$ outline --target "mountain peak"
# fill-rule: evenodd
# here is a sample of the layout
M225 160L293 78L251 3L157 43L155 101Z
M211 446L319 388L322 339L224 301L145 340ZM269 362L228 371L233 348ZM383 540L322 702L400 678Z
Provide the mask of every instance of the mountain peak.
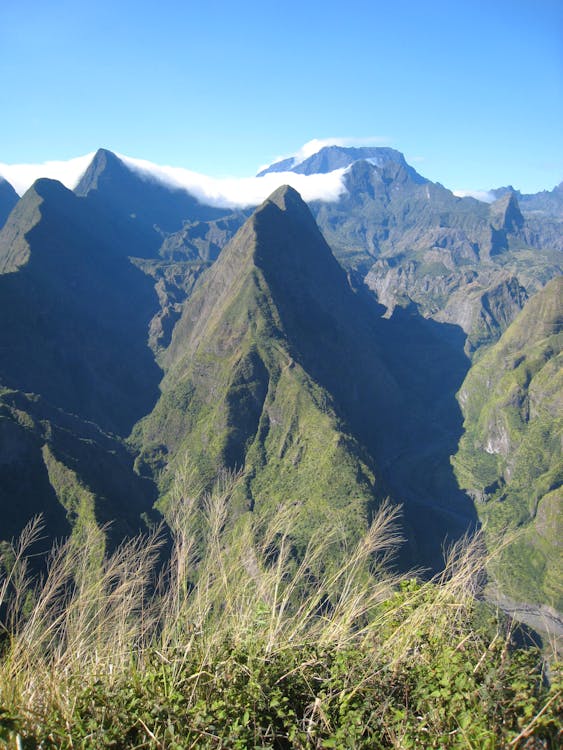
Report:
M381 167L390 163L408 166L402 153L389 147L371 147L367 146L359 147L332 145L327 145L305 158L293 157L276 162L260 172L257 176L262 176L268 173L288 171L307 175L316 174L325 174L338 169L346 168L358 161L367 161L376 166Z
M245 468L244 503L275 507L284 494L306 504L308 521L317 514L323 516L340 510L363 526L375 497L373 461L347 427L353 423L367 433L378 420L364 416L384 413L377 394L384 393L387 402L393 401L394 385L377 356L371 328L362 324L363 304L350 289L344 270L338 264L299 193L285 184L274 191L236 234L187 301L162 362L167 373L161 385L162 396L153 413L142 426L144 450L140 462L157 470L163 454L169 462L181 461L186 450L199 482L208 483L222 466ZM360 374L356 393L348 387L352 371ZM329 469L320 475L319 460Z
M99 148L74 192L78 196L94 203L113 219L114 225L119 231L126 232L129 236L123 238L124 248L131 243L131 232L135 234L136 255L141 256L155 255L162 241L162 232L177 232L186 220L211 220L224 215L227 211L203 205L185 189L167 184L149 173L137 170L110 150Z
M127 169L124 163L112 152L104 148L99 148L96 152L93 158L76 187L74 192L79 196L86 196L90 191L99 189L101 180L105 179L110 175L115 175Z
M52 196L67 194L70 192L61 182L55 179L47 178L39 178L32 185L28 192L32 191L41 198L45 199Z
M43 203L48 202L52 210L57 210L62 205L66 205L65 201L74 198L73 194L63 184L56 180L45 178L39 178L31 186L17 202L6 221L0 232L0 274L14 272L24 265L29 261L31 252L30 246L27 240L27 235L41 220Z
M288 185L283 185L278 188L266 199L265 203L274 203L279 208L284 211L295 209L299 210L308 209L300 194L295 189Z
M521 212L515 191L509 190L490 206L492 223L495 229L514 232L521 228L524 222L524 219Z

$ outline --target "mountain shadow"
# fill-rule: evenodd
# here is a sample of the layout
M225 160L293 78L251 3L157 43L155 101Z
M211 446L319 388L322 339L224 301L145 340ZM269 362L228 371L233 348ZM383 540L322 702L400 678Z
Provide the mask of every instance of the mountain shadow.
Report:
M404 502L408 541L404 553L405 563L415 565L424 559L433 571L439 569L443 561L442 545L451 543L478 527L478 517L473 503L467 494L460 489L453 472L451 461L463 432L463 416L456 396L472 364L464 351L466 336L458 326L441 323L421 316L413 303L405 307L397 307L390 318L377 318L375 325L385 353L385 363L396 379L406 399L396 423L399 451L394 454L388 450L383 451L380 466L393 495Z
M103 216L54 180L38 180L17 203L0 234L0 480L0 540L17 535L32 516L43 513L48 539L64 536L87 521L101 526L112 521L106 540L113 543L144 527L140 514L150 513L154 499L154 487L133 474L133 457L123 441L134 423L152 408L157 398L160 371L147 344L149 322L159 305L151 280L130 263Z
M160 371L147 344L149 322L159 306L151 280L131 264L104 217L56 181L38 180L19 201L0 234L0 350L6 354L0 359L0 382L9 388L39 394L56 407L93 421L102 428L125 436L138 419L150 410L156 400Z

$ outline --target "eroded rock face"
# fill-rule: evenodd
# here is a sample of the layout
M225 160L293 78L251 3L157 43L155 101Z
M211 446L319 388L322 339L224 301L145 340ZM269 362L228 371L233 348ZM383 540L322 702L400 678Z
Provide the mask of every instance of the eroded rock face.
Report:
M496 415L489 423L486 430L486 439L483 447L486 452L490 454L499 454L507 458L510 452L511 444L508 430L501 415Z
M435 267L432 273L425 273L424 264L413 260L399 264L389 260L380 260L375 263L366 277L366 285L376 293L379 302L386 306L388 316L397 305L403 304L408 300L414 301L424 314L438 321L459 326L467 335L466 350L470 353L482 345L496 340L520 311L528 298L527 292L520 284L517 278L509 276L502 270L486 269L456 269L454 264L451 270L442 264L442 274ZM427 254L423 263L437 263L436 255Z

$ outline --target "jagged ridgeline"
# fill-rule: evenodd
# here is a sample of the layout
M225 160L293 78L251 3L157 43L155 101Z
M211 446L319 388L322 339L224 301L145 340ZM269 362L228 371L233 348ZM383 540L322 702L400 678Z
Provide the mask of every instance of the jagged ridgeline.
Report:
M366 527L372 508L384 492L373 459L364 447L376 432L391 431L391 413L400 400L397 385L379 358L377 344L366 318L366 311L320 233L305 203L292 188L282 187L260 206L223 252L186 304L163 361L166 373L161 385L162 395L152 413L139 424L134 435L140 450L139 469L156 477L165 493L179 465L188 464L194 472L194 486L208 486L222 467L245 470L238 508L270 513L281 503L303 503L302 523L309 531L328 516L356 532Z
M459 483L475 500L480 517L491 540L507 528L515 533L514 541L505 548L495 565L493 571L503 590L519 600L550 603L561 611L563 607L563 567L562 562L563 518L563 466L561 441L563 434L563 277L557 277L531 299L496 344L487 351L471 369L459 393L459 398L465 417L465 431L453 463Z
M552 277L562 273L563 215L560 186L535 196L523 195L510 187L491 192L497 199L491 205L470 197L459 197L438 183L434 183L417 173L397 150L386 148L349 148L330 146L294 166L291 159L271 166L269 172L287 169L307 175L347 167L343 177L346 190L337 202L316 201L310 204L315 219L337 258L344 266L359 273L389 311L413 301L424 316L460 327L467 336L465 347L468 355L496 340L522 307L529 296L539 290Z
M404 504L407 565L441 566L443 541L458 538L481 518L492 534L506 524L518 524L524 533L505 552L498 570L502 585L516 598L561 604L556 566L560 496L560 336L550 333L561 296L560 282L547 283L562 274L562 186L530 197L508 187L493 192L491 204L459 196L420 175L394 149L331 146L302 161L287 160L267 169L319 176L342 169L340 198L306 205L292 188L281 188L254 211L206 206L186 191L101 148L73 193L53 180L40 180L21 198L0 178L0 470L1 539L17 534L32 514L44 512L50 537L63 535L85 523L113 521L116 540L142 527L155 501L165 514L172 512L170 491L179 470L189 469L194 493L210 486L223 469L244 472L230 511L271 516L282 503L302 509L294 537L302 542L327 518L357 536L384 495Z

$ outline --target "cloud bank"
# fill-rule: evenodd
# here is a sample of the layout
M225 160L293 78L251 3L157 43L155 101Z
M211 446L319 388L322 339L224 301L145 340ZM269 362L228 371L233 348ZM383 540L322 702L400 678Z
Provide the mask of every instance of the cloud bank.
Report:
M496 200L495 196L489 191L485 190L452 190L453 194L457 197L471 197L483 202L487 203L491 203Z
M246 208L259 205L281 185L288 184L297 190L305 201L337 201L346 191L344 180L347 169L339 169L327 174L302 175L290 171L269 173L261 177L225 178L215 178L180 167L159 165L150 161L116 154L126 165L144 179L155 180L175 189L184 189L204 204L224 208ZM44 177L58 180L69 189L74 189L95 155L92 153L65 161L48 161L38 164L11 164L0 163L0 175L9 181L20 196L39 178ZM293 167L327 146L333 145L346 146L356 146L381 145L390 139L377 136L369 138L336 138L314 139L306 143L294 154L285 158L293 158ZM488 190L453 190L454 195L461 197L471 197L490 204L496 197Z
M73 189L77 184L93 158L94 152L65 161L48 161L38 164L11 164L0 163L0 173L14 188L20 196L39 178L48 178L58 180L69 189Z
M260 177L236 178L215 178L179 167L159 165L149 161L116 154L128 167L145 179L157 180L173 188L186 190L204 204L227 208L245 208L259 205L280 185L289 184L299 192L305 201L336 201L346 190L344 183L345 169L336 170L328 174L307 176L288 172L273 173ZM49 161L38 164L11 164L0 163L0 175L10 182L20 196L38 179L44 177L57 180L71 190L75 187L92 160L94 152L68 161ZM314 146L307 144L300 150L306 154ZM322 148L323 142L317 140L318 148Z
M184 188L204 204L220 207L235 208L244 208L259 205L280 185L289 184L297 190L305 201L319 200L324 201L336 201L346 190L343 177L346 170L340 169L324 175L302 175L291 172L283 172L267 174L262 177L234 178L214 178L182 168L169 166L161 166L148 161L129 157L118 153L119 158L130 168L146 179L155 179L174 188Z

